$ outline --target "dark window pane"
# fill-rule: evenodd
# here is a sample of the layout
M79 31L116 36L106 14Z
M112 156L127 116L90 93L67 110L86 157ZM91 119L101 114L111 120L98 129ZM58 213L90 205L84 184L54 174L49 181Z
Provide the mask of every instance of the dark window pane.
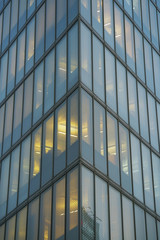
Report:
M152 157L153 171L154 187L155 198L156 210L157 214L159 214L160 216L160 173L159 175L160 169L160 161L159 157L158 157L154 154L152 152Z
M16 85L19 81L20 82L24 75L24 68L25 52L25 29L18 38L18 43L17 58L16 76Z
M6 94L7 73L8 57L8 50L2 58L1 59L0 77L0 101L1 103L4 98L5 98Z
M46 3L46 49L48 49L54 41L55 39L55 0L47 0Z
M6 7L4 11L3 22L3 32L2 47L2 51L6 48L9 42L9 31L10 15L10 4L11 6L10 2L7 7Z

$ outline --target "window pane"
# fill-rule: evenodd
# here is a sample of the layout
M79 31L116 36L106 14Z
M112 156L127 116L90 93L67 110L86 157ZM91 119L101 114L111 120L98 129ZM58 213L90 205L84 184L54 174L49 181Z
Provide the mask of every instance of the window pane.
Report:
M67 201L67 239L78 239L78 227L79 229L78 222L78 168L77 168L68 173L67 180L67 192L68 196Z
M39 220L38 222L39 212L39 198L36 199L29 204L28 218L28 222L27 226L28 224L27 235L27 240L37 240L38 238L38 228Z
M10 148L11 144L11 139L12 127L12 123L11 125L12 121L13 117L12 118L13 112L13 94L8 100L6 103L5 119L4 137L3 144L3 153L4 153Z
M132 193L132 184L131 175L130 152L129 135L128 130L120 124L119 126L119 130L120 152L121 170L121 181L122 187L130 193Z
M10 40L12 40L15 36L17 34L17 30L18 14L18 0L12 0L12 4L11 15L11 19L10 34Z
M31 16L35 9L35 0L28 0L28 13L27 18L29 18Z
M9 31L10 15L10 4L11 6L10 2L7 7L6 7L4 11L3 22L3 32L2 47L2 51L6 48L9 42Z
M46 3L46 49L48 49L54 41L55 39L55 0L47 0Z
M90 0L81 0L81 4L80 9L81 7L80 11L81 9L81 14L90 24L91 18L90 7L91 3Z
M94 29L102 36L102 32L103 28L102 23L102 0L92 0L92 24Z
M34 60L34 43L35 27L35 18L33 18L31 22L27 25L27 35L26 50L26 67L25 72L28 72L31 68L33 66Z
M53 106L54 102L54 82L55 66L55 62L54 57L55 59L55 53L54 49L53 49L46 58L45 61L45 81L44 86L45 84L44 97L44 112L46 112Z
M156 100L157 111L157 115L158 127L159 139L160 141L160 105Z
M23 26L26 20L26 5L27 1L25 0L20 0L19 3L19 29Z
M82 91L81 94L81 132L82 137L81 142L82 140L81 145L82 157L90 163L93 164L93 131L92 114L92 99L86 92Z
M129 115L130 123L131 127L137 131L138 132L139 132L138 115L137 98L137 94L136 79L128 72L127 71L128 81L128 91L129 111Z
M82 167L82 203L81 210L82 208L81 217L81 223L82 240L86 240L86 235L89 240L94 239L94 205L93 180L93 173L86 168L84 167ZM89 230L88 228L89 225Z
M1 240L4 240L5 228L5 224L4 224L0 226L0 232Z
M152 58L151 47L149 43L145 40L144 41L144 46L145 56L145 60L146 76L146 81L147 85L152 91L153 93L154 91L153 75L153 71Z
M124 7L125 9L132 18L132 0L124 0Z
M96 194L96 240L108 240L109 238L108 220L108 200L107 185L105 182L98 177L96 176L95 180Z
M9 156L3 160L1 164L1 168L0 181L0 219L2 219L6 214L7 198L8 189L9 173L9 168L10 156Z
M117 5L115 3L114 7L115 15L115 34L116 50L117 54L124 60L125 60L124 43L124 28L123 17L123 13Z
M105 109L95 101L94 102L94 142L95 160L95 167L97 168L105 174L107 174L107 170L106 145L106 122L105 113Z
M18 39L18 43L17 58L16 76L16 85L19 81L20 82L24 75L24 67L25 51L25 29L21 34ZM20 2L22 2L21 0Z
M68 89L69 89L75 85L75 84L78 80L78 23L71 28L71 29L68 34Z
M155 89L157 97L160 98L160 77L159 79L160 73L160 58L158 54L153 50L153 55L154 71L155 85Z
M57 37L63 32L66 27L66 15L67 9L66 2L68 1L64 0L57 0L57 12L56 10L57 14Z
M113 21L113 1L111 0L105 0L103 1L104 5L104 34L105 40L113 49L114 47L114 34L113 30L114 32Z
M91 65L91 33L87 27L83 24L81 22L81 47L80 45L81 51L81 80L87 87L91 89L92 85L92 80Z
M148 38L150 39L150 32L149 17L148 2L148 0L143 0L142 2L141 0L142 6L142 11L143 25L143 31Z
M160 222L157 221L158 234L158 240L160 240Z
M128 114L127 97L126 80L126 71L123 65L118 61L116 62L117 68L117 81L118 97L118 113L120 117L128 123Z
M12 218L7 221L6 226L6 231L5 240L14 240L15 236L15 224L16 216L13 216Z
M57 240L64 240L65 228L65 178L63 178L63 179L59 181L54 185L53 200L53 234L52 239Z
M78 1L76 0L68 0L68 23L69 23L77 16L78 12Z
M0 157L2 153L2 144L3 136L4 122L4 113L5 105L3 105L0 109Z
M39 239L45 239L50 240L51 238L51 202L52 190L50 187L50 189L44 192L41 196L41 202L40 211L40 215L39 234Z
M136 205L135 206L135 217L136 233L136 239L141 239L146 240L146 234L145 223L145 219L144 212L141 208Z
M9 94L9 93L14 87L15 82L15 78L16 62L16 40L12 45L9 50L9 58L8 71L8 75L7 90L7 94Z
M45 8L45 4L44 4L37 13L36 16L36 41L35 58L35 62L37 62L39 58L43 55L44 51L44 29L45 25L44 21L45 19L45 11L44 13Z
M110 209L110 228L111 240L122 240L122 231L121 214L121 208L120 197L120 193L113 188L111 187L109 187L109 191Z
M32 74L25 80L24 87L24 96L23 113L23 128L22 132L23 134L31 127L32 113L32 107L33 91L33 74Z
M152 153L152 157L153 171L154 187L155 199L156 207L156 211L160 216L160 173L159 175L160 169L160 160L156 155Z
M138 139L132 134L131 135L131 149L132 165L133 183L134 196L140 200L142 202L143 202L143 198L142 181L142 172L141 163L140 148L140 144Z
M153 191L152 173L151 170L151 161L150 152L148 148L143 144L142 145L142 154L143 170L144 187L145 200L145 204L150 208L153 210L154 210L154 206Z
M133 206L132 202L125 197L123 195L122 199L123 211L123 224L124 236L124 240L129 240L127 239L133 240L135 239L134 232L134 227L133 210Z
M0 101L1 103L4 98L5 98L6 94L6 87L7 77L7 73L8 57L8 50L3 57L1 59L1 63L0 78Z
M40 170L41 152L41 142L42 128L41 126L33 132L32 137L32 148L31 161L30 178L30 195L34 193L35 191L39 189L40 185Z
M41 177L42 185L43 185L48 181L50 180L52 176L53 158L53 137L54 119L53 115L47 119L44 123L43 128L43 145L42 162L42 179Z
M55 115L55 142L54 159L54 175L55 175L65 168L66 160L66 103L64 103L56 110Z
M12 144L14 144L21 136L21 129L22 115L22 111L23 95L23 86L22 84L16 92L15 91L14 107L14 118L13 127Z
M141 7L140 0L133 0L133 6L134 20L139 27L141 28Z
M27 207L23 208L19 213L18 211L17 218L16 233L16 240L25 240L26 238L26 228L27 212Z
M41 119L42 113L43 96L43 76L44 66L43 62L36 68L35 72L34 89L34 97L33 114L33 124L39 120L40 117Z
M78 130L78 111L79 107L78 104L78 93L77 91L71 95L68 99L68 137L67 142L68 146L67 157L67 164L69 164L75 160L78 156L79 147Z
M28 194L28 188L29 174L30 156L30 136L29 136L22 142L21 149L21 156L20 169L19 186L19 198L18 203L20 204L22 202L27 198Z
M158 36L157 20L156 9L152 3L150 2L149 1L150 5L150 14L151 30L152 42L157 48L158 49L159 49Z
M148 213L146 214L147 226L147 233L148 239L157 240L156 225L155 219L150 215Z
M116 94L116 88L115 71L115 59L114 57L108 49L105 49L105 60L106 78L106 99L107 105L111 108L116 112L117 112Z
M9 190L8 197L8 213L14 209L16 207L17 203L17 198L18 182L19 166L20 147L19 146L12 152L11 159L10 176Z
M144 62L143 47L142 36L140 32L135 28L135 46L136 58L136 62L137 74L140 79L144 82L145 82L144 75Z
M0 53L1 51L1 47L2 33L2 29L3 31L2 25L3 13L0 15ZM0 3L1 4L1 0ZM1 9L1 5L0 6Z
M93 88L96 95L104 101L104 55L103 46L101 42L94 36L93 37Z
M107 130L108 148L108 156L109 174L110 178L112 179L119 184L119 162L118 139L117 124L117 120L114 118L108 112L107 117Z

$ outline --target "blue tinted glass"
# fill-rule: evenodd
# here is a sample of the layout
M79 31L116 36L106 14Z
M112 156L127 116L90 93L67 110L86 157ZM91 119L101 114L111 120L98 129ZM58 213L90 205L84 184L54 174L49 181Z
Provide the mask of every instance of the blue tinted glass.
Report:
M8 74L7 90L7 95L14 87L15 82L15 78L16 62L16 40L12 45L9 50L9 59Z
M78 12L78 1L76 0L68 0L68 23L69 23L77 16Z
M57 37L63 32L66 27L66 15L67 5L66 7L67 1L65 0L57 0L57 12L56 10L57 14Z
M3 32L2 47L2 51L6 48L9 42L9 31L10 15L10 4L11 6L10 2L7 7L6 7L4 11L3 24Z
M54 41L55 39L55 0L47 0L46 3L46 49L48 49Z
M23 26L26 20L26 9L27 5L26 7L27 3L27 0L20 0L19 3L19 29Z

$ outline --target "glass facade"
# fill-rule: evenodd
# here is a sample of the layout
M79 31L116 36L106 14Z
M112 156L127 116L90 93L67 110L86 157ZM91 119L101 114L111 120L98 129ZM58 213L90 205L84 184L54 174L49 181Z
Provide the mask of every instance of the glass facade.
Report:
M50 240L122 240L148 240L160 240L160 234L160 0L0 0L0 240L35 240L39 239Z

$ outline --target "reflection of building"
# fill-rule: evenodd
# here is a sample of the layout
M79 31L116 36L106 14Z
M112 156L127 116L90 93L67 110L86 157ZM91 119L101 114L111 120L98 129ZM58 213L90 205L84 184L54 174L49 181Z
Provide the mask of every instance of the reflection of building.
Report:
M160 1L156 0L0 0L0 240L25 239L79 240L154 239L160 238L160 128Z

